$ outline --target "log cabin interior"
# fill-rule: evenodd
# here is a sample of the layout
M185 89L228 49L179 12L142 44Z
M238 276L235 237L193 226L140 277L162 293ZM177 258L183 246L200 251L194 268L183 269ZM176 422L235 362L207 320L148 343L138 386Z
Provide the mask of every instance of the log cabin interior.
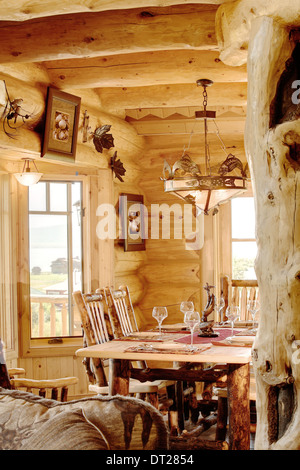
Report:
M154 328L153 306L167 306L169 323L182 323L181 301L192 301L201 315L207 305L207 286L213 290L217 302L224 291L223 279L229 279L229 300L233 298L234 284L242 287L244 281L259 287L261 307L253 363L258 384L256 400L258 413L256 448L298 449L300 445L297 399L299 367L296 357L299 335L299 207L299 100L299 1L269 2L250 0L196 0L189 2L171 0L89 1L42 2L1 0L0 5L0 107L1 117L0 140L0 257L1 263L0 332L8 368L24 368L26 377L42 380L73 376L79 380L69 386L68 400L91 396L87 374L82 359L76 352L83 344L81 320L73 292L93 293L98 289L128 287L139 329ZM166 181L173 181L174 171L185 172L184 163L219 171L228 162L226 169L236 177L241 169L246 188L231 199L205 212L192 203L193 190L186 199L165 190ZM137 236L127 240L127 226L142 208ZM209 319L221 321L216 306ZM23 178L37 175L37 180L26 185ZM293 96L294 107L290 110L286 101ZM248 320L245 306L241 320ZM227 158L236 158L232 168ZM130 201L136 212L128 211Z

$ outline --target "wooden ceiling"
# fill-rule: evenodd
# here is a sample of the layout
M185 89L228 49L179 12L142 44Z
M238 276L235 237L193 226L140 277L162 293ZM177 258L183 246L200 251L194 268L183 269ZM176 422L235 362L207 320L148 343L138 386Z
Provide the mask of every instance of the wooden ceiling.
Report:
M41 2L23 0L12 2L0 1L0 35L1 39L0 63L8 66L22 64L36 63L46 71L52 85L68 92L93 89L100 97L102 109L129 121L154 147L167 148L171 144L180 147L188 145L190 133L195 134L195 143L202 138L203 129L194 119L195 110L202 109L202 89L196 86L197 79L206 78L214 80L214 85L208 89L208 108L217 110L218 129L226 146L236 148L239 158L243 156L243 138L247 98L247 66L232 67L220 62L215 30L215 16L218 6L225 1L217 0L187 3L183 0L177 4L175 0L120 0L109 2L104 0L90 1L59 2L52 0ZM216 129L214 122L208 130L215 133Z

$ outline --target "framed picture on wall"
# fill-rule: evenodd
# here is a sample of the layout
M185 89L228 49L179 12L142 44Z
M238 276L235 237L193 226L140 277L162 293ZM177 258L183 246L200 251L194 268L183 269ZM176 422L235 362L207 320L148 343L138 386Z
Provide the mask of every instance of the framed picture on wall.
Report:
M124 242L124 251L141 251L146 249L145 244L145 233L144 212L143 195L128 194L122 193L119 198L119 202L121 225L122 230L121 237Z
M46 115L42 153L42 157L66 161L70 162L75 161L77 139L80 110L81 98L61 91L49 86L46 107Z

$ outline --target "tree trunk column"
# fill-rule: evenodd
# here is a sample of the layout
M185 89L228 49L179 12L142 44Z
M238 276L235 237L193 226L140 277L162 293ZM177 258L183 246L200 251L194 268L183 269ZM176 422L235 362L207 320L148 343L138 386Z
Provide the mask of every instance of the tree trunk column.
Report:
M229 450L250 450L250 403L249 398L250 376L250 365L248 363L243 365L237 364L229 364L228 375L228 404L229 426Z

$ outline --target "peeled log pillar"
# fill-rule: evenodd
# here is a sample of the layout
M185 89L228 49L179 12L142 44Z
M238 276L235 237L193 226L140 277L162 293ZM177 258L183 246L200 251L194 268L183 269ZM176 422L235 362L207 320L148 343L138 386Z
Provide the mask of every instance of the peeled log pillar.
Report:
M293 356L293 341L300 338L300 323L299 319L300 299L299 295L300 249L300 193L299 189L300 175L300 155L292 155L290 150L300 142L300 121L286 114L274 122L274 116L284 104L278 95L281 89L278 85L280 81L290 99L291 110L293 89L288 81L284 84L282 79L287 60L291 60L292 52L295 46L289 38L288 30L270 18L263 17L253 21L248 56L248 112L245 139L246 152L251 166L254 183L256 206L258 254L256 262L256 271L261 295L261 320L253 351L253 362L256 372L258 401L257 405L258 415L256 449L300 449L300 422L299 405L300 369Z
M300 342L300 187L300 125L299 102L292 102L300 95L295 93L294 81L299 79L299 48L290 31L299 27L299 2L289 3L287 22L281 13L283 4L278 1L272 2L273 13L267 17L262 10L261 15L252 0L242 0L221 6L227 11L227 24L232 27L224 31L223 38L227 38L234 25L240 24L240 34L244 28L249 28L248 61L248 80L247 118L245 132L245 147L253 184L256 209L256 236L258 248L256 271L260 292L261 307L259 328L253 347L253 362L257 385L257 427L255 449L286 450L300 449L300 358L298 346ZM238 31L231 35L235 42L227 41L224 56L228 62L229 55L237 60ZM246 9L242 6L252 6L252 13L245 22ZM248 49L243 42L243 51ZM247 41L244 30L243 37Z

